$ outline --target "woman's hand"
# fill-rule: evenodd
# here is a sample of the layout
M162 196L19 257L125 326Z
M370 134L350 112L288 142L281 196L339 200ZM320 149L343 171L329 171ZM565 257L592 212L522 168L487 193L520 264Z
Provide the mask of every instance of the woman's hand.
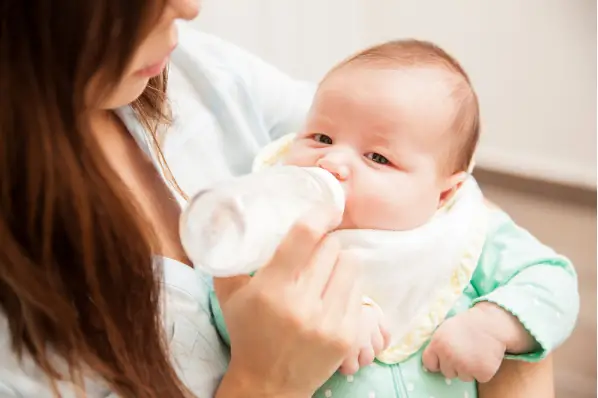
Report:
M349 354L356 341L356 331L361 309L361 293L358 283L358 266L340 252L339 243L334 239L324 235L338 223L332 212L314 211L290 231L269 263L252 278L246 276L215 280L215 286L231 341L231 363L217 396L222 397L236 397L236 391L241 391L240 397L310 397L339 367L344 358Z

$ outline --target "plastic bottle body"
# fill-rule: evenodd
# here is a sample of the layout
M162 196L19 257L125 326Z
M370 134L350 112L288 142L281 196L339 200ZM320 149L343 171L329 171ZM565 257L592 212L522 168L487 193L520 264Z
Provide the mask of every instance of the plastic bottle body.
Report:
M190 201L182 216L180 233L183 246L194 266L216 277L224 277L252 273L268 262L283 238L297 220L318 205L333 204L341 214L344 210L344 193L341 185L332 174L320 168L305 168L294 166L275 166L256 173L240 177L220 183L195 195Z

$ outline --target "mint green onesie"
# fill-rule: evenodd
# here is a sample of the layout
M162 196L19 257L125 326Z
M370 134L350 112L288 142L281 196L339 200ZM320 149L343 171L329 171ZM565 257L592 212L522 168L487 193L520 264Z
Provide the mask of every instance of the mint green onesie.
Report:
M576 274L569 261L538 241L526 231L519 227L501 210L490 210L490 224L484 249L470 283L465 289L459 300L449 313L448 318L466 310L477 303L483 301L493 302L515 315L537 341L541 348L538 352L506 358L537 362L562 343L571 333L577 317L579 306ZM402 362L394 365L387 365L377 362L362 369L353 376L344 376L338 373L328 380L313 396L319 398L400 398L477 398L476 384L446 379L442 375L429 373L423 369L421 356L423 349ZM225 343L229 341L221 311L215 296L212 291L211 303L215 323ZM566 297L559 297L559 292L566 292Z

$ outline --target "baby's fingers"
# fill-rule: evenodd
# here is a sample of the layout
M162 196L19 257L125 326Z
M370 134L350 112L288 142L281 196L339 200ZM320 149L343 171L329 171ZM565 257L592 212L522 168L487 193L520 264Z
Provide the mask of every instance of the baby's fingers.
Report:
M382 331L381 329L376 329L373 333L371 337L371 346L373 350L374 356L378 356L386 348L385 346L385 342Z
M436 373L440 371L440 367L439 358L437 352L433 349L432 342L424 351L422 356L422 360L424 368L431 372Z
M363 347L360 351L358 362L360 368L371 365L375 359L375 355L374 348L370 346L371 347Z
M354 354L344 360L339 369L339 372L344 375L354 375L359 369L359 367L358 354Z
M389 331L384 322L382 322L380 326L380 330L383 341L383 346L382 351L386 350L390 345L391 343L391 339L392 337Z
M455 368L454 369L454 364L450 361L446 360L446 358L441 358L439 362L441 374L442 373L446 379L455 379L457 376L457 372Z

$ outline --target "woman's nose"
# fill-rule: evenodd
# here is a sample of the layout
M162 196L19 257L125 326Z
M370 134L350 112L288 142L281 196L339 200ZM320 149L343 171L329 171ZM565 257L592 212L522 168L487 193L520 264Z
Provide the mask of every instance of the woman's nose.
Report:
M332 174L340 181L344 181L348 179L350 174L350 169L346 161L343 161L340 156L329 155L321 157L316 164L317 166L326 170Z
M200 8L200 0L170 0L169 2L171 7L175 14L174 19L192 20L198 15Z

